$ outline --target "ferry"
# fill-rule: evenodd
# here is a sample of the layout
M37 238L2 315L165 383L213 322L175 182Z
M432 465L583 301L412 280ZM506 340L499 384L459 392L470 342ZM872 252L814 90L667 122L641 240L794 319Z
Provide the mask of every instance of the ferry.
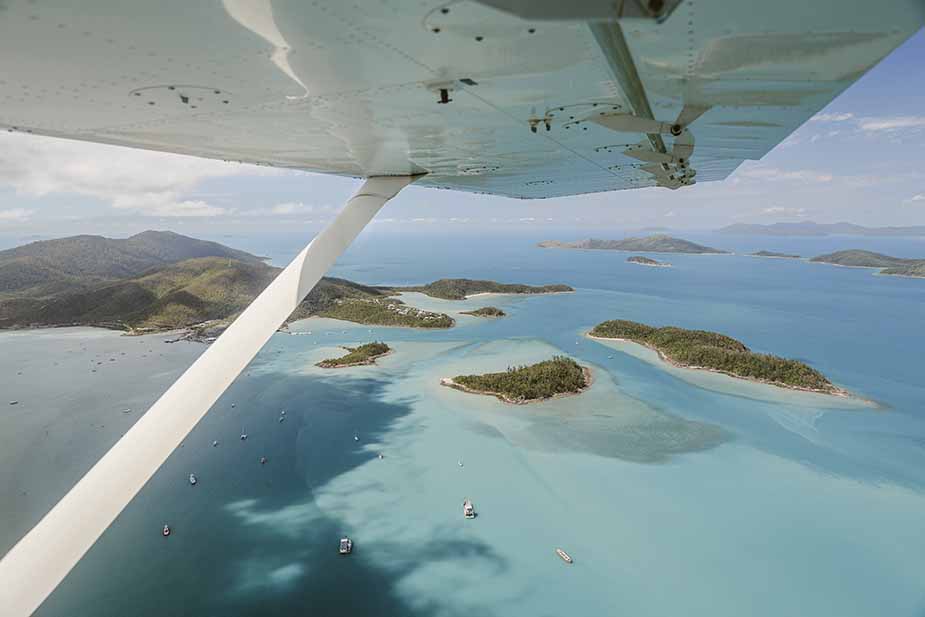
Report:
M467 499L463 503L463 510L464 518L468 519L472 519L476 516L472 502Z
M162 536L166 537L170 535L171 531L168 525L164 524L162 531Z
M352 553L352 540L348 537L341 538L338 551L340 555L346 555Z
M189 482L191 485L195 485L198 481L196 476L192 473L189 476Z
M568 564L572 564L573 560L564 550L560 548L555 549L557 555L565 562Z

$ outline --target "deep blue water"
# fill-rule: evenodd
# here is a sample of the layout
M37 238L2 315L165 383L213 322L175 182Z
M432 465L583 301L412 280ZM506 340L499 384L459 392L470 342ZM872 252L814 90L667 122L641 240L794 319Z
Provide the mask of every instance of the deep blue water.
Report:
M277 335L42 608L40 615L543 615L556 613L634 615L924 614L925 598L919 578L925 563L925 375L925 282L797 261L730 255L661 255L673 268L647 268L626 263L627 253L537 249L538 234L434 235L363 235L331 274L370 284L411 284L449 276L535 284L568 283L577 293L533 298L488 297L469 300L465 306L502 305L510 317L489 321L465 320L448 332L372 329L314 320L301 323L299 336ZM871 404L820 399L737 382L701 382L581 337L595 322L616 318L715 330L740 338L754 350L802 359ZM565 352L595 368L595 387L584 395L517 409L438 387L439 376L501 367ZM708 234L684 234L686 238L742 253L763 249L812 255L857 246L903 256L925 256L923 240L863 238L741 238ZM329 374L311 366L335 346L375 338L388 341L397 352L375 368ZM286 236L216 239L284 262L301 248L301 238ZM462 497L472 497L483 515L465 527L457 510ZM354 537L358 551L348 559L336 556L337 539L345 532ZM457 304L413 297L409 303L456 312ZM562 544L577 561L568 569L551 552ZM167 542L158 533L166 519L176 531ZM36 354L46 353L56 342L35 342ZM191 469L201 478L196 488L184 482Z

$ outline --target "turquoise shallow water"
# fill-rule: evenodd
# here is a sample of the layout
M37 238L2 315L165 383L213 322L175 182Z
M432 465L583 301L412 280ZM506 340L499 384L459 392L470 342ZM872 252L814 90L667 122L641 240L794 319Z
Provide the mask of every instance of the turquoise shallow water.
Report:
M420 307L454 312L491 303L511 314L500 321L460 317L459 327L443 333L374 328L310 319L273 339L43 607L40 615L517 615L588 614L625 615L921 615L925 609L921 573L925 564L925 389L920 357L925 337L925 282L874 276L868 271L738 256L662 256L675 267L655 270L625 263L626 254L535 250L532 237L373 237L363 239L338 265L335 274L368 283L418 283L446 275L532 283L568 282L577 293L529 298L490 296L452 303L409 294L407 301ZM804 359L874 405L789 392L710 375L668 370L645 354L586 339L583 332L609 317L713 329L741 338L754 349ZM26 361L46 374L42 412L63 418L80 408L99 426L128 396L147 401L170 382L166 368L151 379L112 376L106 407L86 374L64 382L49 364L68 339L93 335L81 330L0 335L0 346L19 336L16 358L0 358L0 389L22 400L18 417L3 409L1 441L31 435L27 456L60 457L63 463L107 443L50 443L23 419L36 404L38 387L9 369ZM565 352L593 368L596 383L582 396L517 407L438 386L440 377L544 359ZM74 471L49 465L30 472L28 485L44 499L2 506L16 528L28 527ZM341 345L376 338L396 349L376 366L326 372L312 365ZM792 250L791 241L715 237L695 238L723 248ZM158 344L176 355L164 361L176 372L194 359L197 347ZM346 532L356 543L349 559L336 555L337 539ZM468 496L480 514L470 522L461 517L461 501ZM105 332L100 338L116 349L138 342ZM829 249L826 239L796 247L812 255ZM892 248L895 254L915 253L914 241L898 241ZM552 552L560 545L576 562L566 567ZM281 261L291 249L278 239L270 244ZM158 532L165 521L175 530L167 541ZM195 488L185 481L191 471L201 479Z

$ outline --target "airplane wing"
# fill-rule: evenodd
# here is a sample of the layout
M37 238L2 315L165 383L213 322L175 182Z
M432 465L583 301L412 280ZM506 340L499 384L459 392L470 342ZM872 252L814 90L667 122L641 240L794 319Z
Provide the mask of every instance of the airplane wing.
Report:
M760 158L925 23L925 4L919 0L852 1L842 0L572 0L383 0L359 3L262 0L115 2L108 0L6 0L0 3L0 128L264 165L360 177L427 174L417 185L526 198L537 198L661 185L671 188L727 177L743 160Z

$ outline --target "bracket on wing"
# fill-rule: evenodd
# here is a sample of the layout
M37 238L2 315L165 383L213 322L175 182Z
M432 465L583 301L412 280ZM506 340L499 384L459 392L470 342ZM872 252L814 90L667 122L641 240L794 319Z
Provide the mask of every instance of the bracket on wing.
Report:
M689 126L695 120L707 111L706 107L686 105L674 122L665 122L624 113L602 114L588 118L597 124L618 132L645 133L651 135L670 135L675 138L670 152L663 152L653 148L651 140L646 140L628 147L624 151L625 155L650 164L639 168L653 175L659 186L674 189L693 184L696 171L690 167L690 159L694 151L695 140Z

